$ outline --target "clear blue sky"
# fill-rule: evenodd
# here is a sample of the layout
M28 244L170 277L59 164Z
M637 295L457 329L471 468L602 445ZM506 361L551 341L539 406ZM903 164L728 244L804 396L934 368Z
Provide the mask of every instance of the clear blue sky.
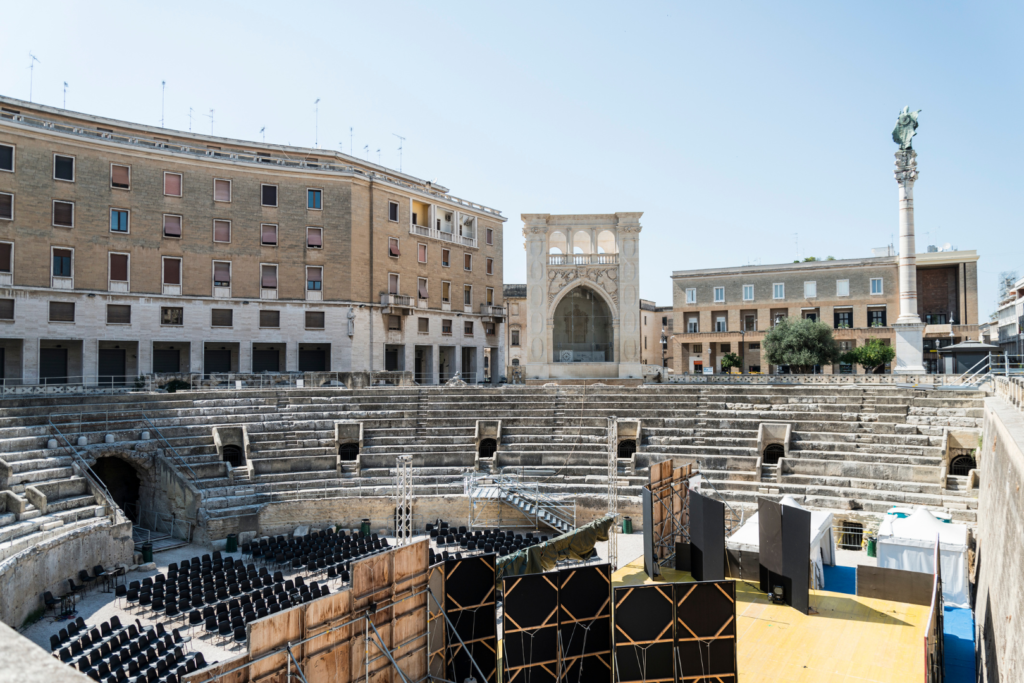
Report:
M0 55L0 93L27 99L29 50L36 55L34 100L59 107L66 80L68 109L157 125L161 115L161 80L166 80L166 126L188 130L190 106L195 110L194 128L209 133L212 107L214 134L257 140L264 125L268 143L314 144L314 100L320 98L320 145L349 152L349 127L354 127L355 153L398 166L397 133L406 137L403 170L448 186L456 195L501 209L509 219L505 231L505 282L525 282L520 214L642 211L642 297L670 304L672 270L789 261L799 256L862 257L899 231L890 130L902 105L923 109L917 139L920 175L915 191L919 252L930 242L979 250L979 294L983 319L994 309L998 272L1024 268L1020 170L1024 5L1018 3L529 3L378 3L186 2L167 3L79 2L19 3L6 7Z

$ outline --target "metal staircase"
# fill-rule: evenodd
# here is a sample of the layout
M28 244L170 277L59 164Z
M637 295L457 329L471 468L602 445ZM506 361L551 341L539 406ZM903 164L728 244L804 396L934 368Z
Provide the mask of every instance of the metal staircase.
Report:
M554 495L541 492L536 484L522 482L520 475L505 474L493 475L478 473L470 473L465 480L465 487L470 500L470 529L487 525L480 522L478 506L485 501L497 500L518 511L539 529L542 524L561 534L568 533L576 529L576 506L575 497L569 494L563 495Z

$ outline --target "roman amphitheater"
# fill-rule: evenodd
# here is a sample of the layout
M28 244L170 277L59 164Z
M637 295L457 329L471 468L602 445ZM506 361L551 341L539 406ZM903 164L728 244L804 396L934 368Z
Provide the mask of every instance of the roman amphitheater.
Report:
M380 377L307 373L303 386L262 389L210 379L174 393L157 390L7 395L0 405L0 619L50 652L18 652L27 667L117 681L139 676L86 651L70 632L103 627L101 638L119 639L111 616L119 617L123 663L134 641L156 625L185 644L156 639L161 651L181 654L142 679L205 681L242 671L255 681L258 655L319 632L309 624L291 636L257 646L255 626L280 610L246 610L248 592L275 577L287 582L291 603L307 610L330 595L352 593L348 614L355 616L360 556L384 558L420 541L430 547L420 575L442 557L502 557L615 515L631 518L635 537L615 519L612 544L599 541L591 561L618 560L616 571L641 553L642 495L653 465L667 461L689 473L690 487L725 505L727 537L757 510L758 500L792 497L806 508L832 512L834 539L841 549L877 533L887 511L920 508L970 529L972 593L980 598L990 585L978 566L978 542L993 571L1021 567L1020 549L1006 545L1002 526L1020 528L1020 497L985 499L986 485L1019 482L1020 394L993 386L952 390L941 385L900 385L891 376L791 378L751 378L629 387L593 384L418 387L399 375L387 386L372 385ZM395 620L387 657L317 673L310 651L294 667L303 680L379 680L426 680L430 671L397 673L392 655L401 667L397 598L401 559L396 554L388 571ZM186 591L183 604L161 590L158 608L146 602L145 584L185 586L190 557L194 584L199 566L229 571L227 582L201 600ZM237 600L244 630L210 628L204 609ZM1020 616L1020 600L995 603L985 593L987 618ZM275 547L303 547L302 556L274 557ZM1004 587L1019 599L1022 583L1018 573ZM265 676L284 677L284 657ZM217 669L216 662L236 662L234 669ZM504 541L493 530L509 530Z

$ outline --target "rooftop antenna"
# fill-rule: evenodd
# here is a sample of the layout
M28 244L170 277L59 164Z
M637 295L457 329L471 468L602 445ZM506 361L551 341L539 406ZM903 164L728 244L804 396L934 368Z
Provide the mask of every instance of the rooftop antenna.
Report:
M794 233L795 246L796 252L796 257L798 261L800 260L799 237L799 233Z
M265 126L263 127L261 127L260 131L262 138L262 139L265 144Z
M380 155L381 151L379 148L375 151L377 151L378 157L378 165L380 165L381 164L381 160Z
M400 145L398 149L400 153L400 173L402 170L402 163L403 145L406 138L396 134L392 134L400 139Z
M364 150L366 153L366 159L368 160L369 151L369 147L368 144L366 145L364 145Z
M318 105L320 101L320 98L317 98L314 104L315 104L315 143L314 147L318 149Z
M34 64L41 61L30 52L29 54L30 58L30 97L29 101L32 102L33 100L33 90L34 68Z
M164 116L165 112L165 91L166 81L163 79L161 83L162 87L161 112L161 128L165 127L165 120Z
M67 81L63 82L63 108L66 109L66 94L68 86Z
M350 127L350 153L353 157L354 155L354 149L352 139L353 141L353 129L354 128Z
M192 121L194 109L191 106L189 109L189 130L191 133L192 129Z
M206 116L210 118L211 128L211 135L213 135L214 113L215 109L211 108Z

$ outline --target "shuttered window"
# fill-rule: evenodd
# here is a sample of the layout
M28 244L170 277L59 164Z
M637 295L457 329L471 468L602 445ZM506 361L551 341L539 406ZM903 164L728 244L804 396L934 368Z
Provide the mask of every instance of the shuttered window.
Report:
M474 334L474 323L471 321L466 321L464 324L464 336L468 337L472 337Z
M493 305L493 300L494 288L486 288L486 303L489 305Z
M486 245L493 245L493 229L487 227L486 232Z
M278 226L273 224L263 224L261 227L261 244L265 246L278 246Z
M59 322L74 322L75 318L75 303L71 302L61 302L51 301L49 304L49 320Z
M450 267L450 249L442 249L442 267Z
M11 220L13 219L13 208L14 198L13 194L5 193L0 193L0 219Z
M215 179L214 184L214 200L220 202L231 202L231 180Z
M472 254L464 254L464 270L468 271L472 271Z
M464 305L472 305L472 286L468 285L464 285Z
M442 301L445 303L450 303L450 299L451 291L450 293L451 286L451 282L442 282Z
M486 275L493 275L493 258L486 258Z
M278 285L277 269L276 265L263 264L261 267L261 287L271 289L276 289Z
M58 201L53 201L53 225L61 227L73 227L74 223L74 205L72 202Z
M230 286L230 262L214 262L214 285L224 287Z
M107 324L131 324L131 305L121 305L107 304Z
M265 206L276 207L278 204L278 197L277 199L278 189L276 185L261 185L261 193L262 205Z
M322 248L323 243L322 234L323 233L322 228L317 228L311 227L307 229L307 248Z
M308 329L323 329L325 326L325 316L324 312L309 311L305 313L305 327Z
M122 189L130 189L130 166L111 164L111 183L112 187Z
M110 261L109 268L110 276L110 280L115 281L124 282L128 281L129 263L129 256L125 254L112 253L109 257Z
M214 220L214 241L227 243L231 241L231 222L224 220Z
M428 283L427 279L423 278L418 278L418 298L424 300L428 299Z
M259 326L262 328L280 328L280 311L274 310L261 310L259 314Z
M420 317L418 320L418 332L421 334L429 334L429 318Z
M214 327L231 327L233 320L233 309L212 309L211 324Z
M181 259L164 258L163 263L163 284L172 285L181 285Z
M164 194L168 196L173 196L178 197L182 196L182 175L175 173L164 173Z
M399 240L396 238L389 238L389 255L392 257L396 257L400 256L399 244Z
M322 288L322 273L323 269L320 267L307 267L306 271L307 275L307 289L313 291L320 291Z
M13 243L2 242L4 243L0 243L0 272L8 273L12 272L13 266L13 261L12 257L13 247Z
M182 234L182 216L165 214L163 217L163 233L165 237L180 238Z
M427 244L418 244L418 263L427 263Z
M14 320L14 299L0 299L0 320Z
M389 294L399 294L399 274L389 274Z

